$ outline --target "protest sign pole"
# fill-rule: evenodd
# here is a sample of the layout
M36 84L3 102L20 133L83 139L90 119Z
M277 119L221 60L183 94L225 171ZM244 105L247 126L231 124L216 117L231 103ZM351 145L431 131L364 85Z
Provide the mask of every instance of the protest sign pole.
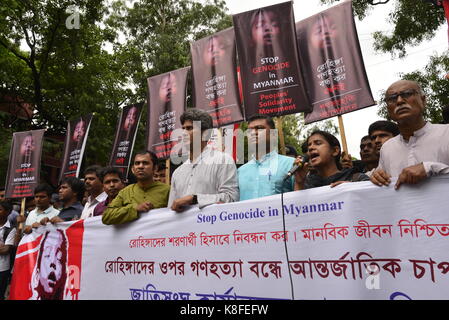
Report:
M280 154L285 155L285 144L283 130L283 117L281 116L276 119L276 124L278 131L280 142Z
M26 197L23 197L21 201L21 203L20 216L23 217L25 216ZM24 230L23 229L24 222L20 222L18 230L20 231Z
M344 127L342 115L338 115L339 127L340 134L342 142L343 150L346 154L348 154L348 150Z
M166 184L170 185L170 164L171 162L169 157L166 161L166 170L165 168L166 172L165 172L166 174Z

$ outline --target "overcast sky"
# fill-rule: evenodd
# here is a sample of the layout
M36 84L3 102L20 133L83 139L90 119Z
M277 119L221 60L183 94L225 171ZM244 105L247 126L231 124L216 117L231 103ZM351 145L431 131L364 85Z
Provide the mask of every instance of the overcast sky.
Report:
M416 47L408 48L408 55L402 59L392 59L390 54L382 54L374 52L372 33L376 31L388 31L393 29L392 25L388 23L388 15L396 1L392 0L389 4L375 6L370 12L369 16L362 21L356 20L356 24L365 65L372 92L375 100L380 101L380 92L385 89L393 82L400 79L399 73L405 73L424 68L430 56L436 53L440 54L448 49L447 25L440 28L436 36L430 41L424 42ZM377 114L378 106L374 106L343 115L343 119L349 151L351 155L360 158L359 151L360 140L367 132L369 125L373 122L381 119ZM293 3L294 8L295 22L299 21L328 8L334 5L320 5L320 0L297 0ZM285 0L226 0L227 6L231 14L234 14L278 3L285 2ZM338 118L334 118L335 123L338 127Z

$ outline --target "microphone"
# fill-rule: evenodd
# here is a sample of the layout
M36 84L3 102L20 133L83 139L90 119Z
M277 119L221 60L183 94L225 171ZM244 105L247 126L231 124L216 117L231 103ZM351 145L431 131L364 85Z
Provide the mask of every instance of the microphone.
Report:
M303 167L304 164L309 161L309 156L306 154L305 154L301 163L297 165L294 165L288 172L284 178L284 181L291 177L299 168Z

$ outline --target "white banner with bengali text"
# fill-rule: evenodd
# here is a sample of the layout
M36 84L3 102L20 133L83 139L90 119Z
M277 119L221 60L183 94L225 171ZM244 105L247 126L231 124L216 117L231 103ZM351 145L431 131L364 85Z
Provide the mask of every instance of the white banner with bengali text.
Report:
M11 299L60 299L207 300L319 299L449 299L449 177L434 177L417 186L403 185L398 191L391 187L378 187L368 182L346 183L334 188L324 187L284 194L285 229L282 217L281 195L234 203L213 205L200 210L196 206L182 214L166 209L153 210L131 223L115 226L103 225L100 217L42 227L22 239L17 252L11 291Z

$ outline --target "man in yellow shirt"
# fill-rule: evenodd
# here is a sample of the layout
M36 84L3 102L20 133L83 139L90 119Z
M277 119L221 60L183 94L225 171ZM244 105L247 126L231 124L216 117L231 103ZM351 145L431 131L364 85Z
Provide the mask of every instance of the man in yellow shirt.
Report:
M140 214L152 210L150 209L167 207L170 189L168 185L153 180L153 173L157 170L158 164L158 160L155 154L149 151L144 151L136 154L131 170L136 177L137 183L128 186L120 191L116 197L108 206L104 212L102 218L103 224L120 224L132 221L138 219Z

